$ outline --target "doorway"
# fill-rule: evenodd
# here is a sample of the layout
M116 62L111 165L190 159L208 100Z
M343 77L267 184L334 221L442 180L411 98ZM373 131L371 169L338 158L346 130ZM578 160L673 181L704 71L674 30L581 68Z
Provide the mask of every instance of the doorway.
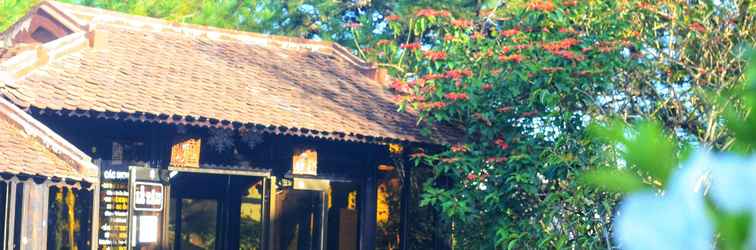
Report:
M291 188L287 188L278 191L276 203L279 208L276 225L277 234L278 249L295 250L318 250L325 249L325 225L327 208L324 201L326 200L326 193L322 191L302 190L295 190Z
M168 217L169 219L166 238L170 249L183 250L216 250L235 249L256 250L263 249L265 236L266 208L267 178L262 177L182 172L171 178L171 197Z

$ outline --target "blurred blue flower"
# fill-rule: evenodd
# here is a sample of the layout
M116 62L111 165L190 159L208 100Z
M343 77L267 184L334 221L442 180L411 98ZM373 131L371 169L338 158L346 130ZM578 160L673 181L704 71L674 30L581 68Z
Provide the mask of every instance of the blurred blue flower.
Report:
M622 202L615 222L616 230L615 238L622 249L631 250L673 250L677 249L686 250L697 250L712 249L714 245L714 230L711 221L707 218L704 201L704 195L709 173L714 162L710 153L700 151L691 160L672 175L667 191L663 193L656 193L648 191L631 194Z
M623 250L638 250L713 249L715 245L714 240L714 231L712 219L707 216L705 201L706 197L710 198L714 206L727 213L750 213L752 217L756 214L756 166L756 155L748 158L726 153L713 154L708 150L701 149L673 174L665 190L659 193L648 191L631 194L621 204L615 221L616 231L615 238ZM747 249L756 249L756 225L751 225L750 238L746 244Z
M734 213L743 212L747 212L756 210L756 158L744 158L733 155L720 155L717 160L713 165L716 165L711 174L711 182L710 195L712 199L717 206L725 211Z

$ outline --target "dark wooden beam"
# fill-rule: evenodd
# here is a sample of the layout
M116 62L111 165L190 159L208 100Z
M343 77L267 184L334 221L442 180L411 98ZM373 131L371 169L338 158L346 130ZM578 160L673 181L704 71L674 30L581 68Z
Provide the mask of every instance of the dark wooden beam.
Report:
M406 153L401 156L402 165L396 167L402 167L403 173L403 177L401 189L400 214L400 250L405 250L409 249L409 242L408 244L409 236L409 214L411 198L411 179L412 163L408 160L408 156Z
M362 224L360 238L360 250L375 250L376 232L376 220L377 186L377 164L375 160L375 152L368 155L366 163L366 174L362 188L363 198L361 202L362 206L361 220Z

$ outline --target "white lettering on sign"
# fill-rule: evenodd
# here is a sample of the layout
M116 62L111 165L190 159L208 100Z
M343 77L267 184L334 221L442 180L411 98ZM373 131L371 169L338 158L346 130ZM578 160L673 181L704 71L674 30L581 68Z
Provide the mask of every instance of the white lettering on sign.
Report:
M162 211L163 199L163 186L157 183L139 182L135 182L134 199L133 203L135 211Z
M110 169L103 171L103 177L104 179L113 180L128 180L129 176L129 173L125 171L117 171Z

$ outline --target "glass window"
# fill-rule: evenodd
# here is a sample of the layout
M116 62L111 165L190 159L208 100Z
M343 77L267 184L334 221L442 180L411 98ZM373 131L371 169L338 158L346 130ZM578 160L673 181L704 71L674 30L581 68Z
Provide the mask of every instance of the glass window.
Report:
M91 224L91 192L84 190L84 191L67 187L62 188L56 187L51 187L49 195L48 226L47 244L49 249L88 249L91 242L89 241Z
M394 166L388 166L382 165L379 169L379 177L377 185L377 192L376 215L377 228L376 249L387 250L398 249L399 246L401 217L400 215L401 205L401 194L402 184L399 175Z
M216 200L204 199L181 199L181 236L180 249L185 250L194 250L199 249L206 250L215 249L216 239L216 233L218 209L218 203Z

